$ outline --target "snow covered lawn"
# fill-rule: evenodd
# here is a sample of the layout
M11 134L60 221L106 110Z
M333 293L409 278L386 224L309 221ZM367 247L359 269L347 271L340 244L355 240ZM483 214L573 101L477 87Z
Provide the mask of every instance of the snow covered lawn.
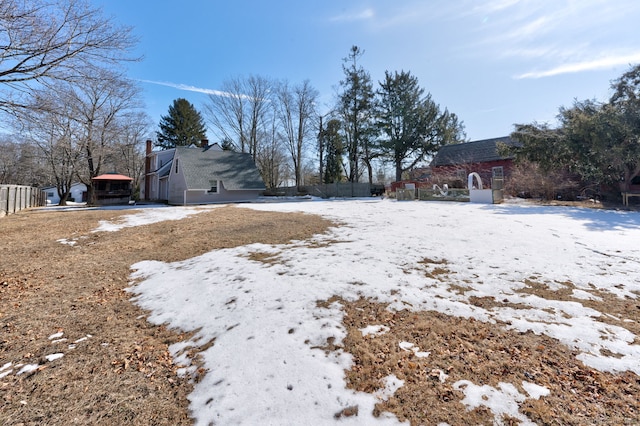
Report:
M187 331L198 331L192 340L170 347L177 362L185 366L185 374L195 367L185 355L188 348L206 345L201 355L208 372L196 385L190 399L196 424L336 424L399 424L392 414L373 417L374 404L389 397L404 385L396 376L385 378L386 390L374 394L354 391L345 387L345 372L352 364L351 355L341 350L324 351L328 341L341 342L344 338L343 313L338 303L320 309L317 303L338 296L347 301L365 298L389 304L391 310L435 311L457 317L507 324L506 329L542 334L557 339L575 351L578 360L601 372L640 372L640 346L636 335L638 312L605 312L586 306L586 301L600 302L606 296L635 301L640 293L640 217L639 213L513 204L493 205L401 201L368 200L249 204L241 207L259 210L305 212L324 216L342 224L327 235L277 246L257 244L215 251L179 263L145 261L134 264L132 291L136 303L152 312L148 320ZM550 391L535 381L516 384L526 391L521 393L512 383L501 383L498 388L463 380L452 385L465 394L462 401L469 409L482 405L494 412L498 424L505 415L530 425L518 404L527 399L544 398ZM430 348L403 341L401 349L428 360ZM551 300L526 289L534 287L566 292L566 297ZM384 325L372 324L362 330L370 339L385 333ZM437 267L425 274L425 264L446 266L446 277L439 276ZM473 299L501 301L485 307L469 302ZM448 380L443 371L439 379Z

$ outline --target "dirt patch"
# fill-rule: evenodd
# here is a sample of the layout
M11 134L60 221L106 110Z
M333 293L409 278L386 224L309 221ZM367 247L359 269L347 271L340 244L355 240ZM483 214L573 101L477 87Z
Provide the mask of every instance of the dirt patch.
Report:
M548 388L549 394L538 399L529 398L520 404L520 412L536 424L581 425L603 424L612 425L638 424L640 420L640 377L632 373L616 374L603 373L588 367L577 361L573 352L556 340L549 337L507 330L499 324L491 324L432 312L388 311L387 305L364 299L352 303L336 298L342 305L345 313L344 324L348 332L343 349L353 355L354 365L347 373L347 386L360 391L375 393L384 389L384 379L392 374L405 383L388 400L377 403L377 410L393 412L400 420L408 420L413 425L434 425L443 422L454 425L494 425L494 415L484 406L470 410L461 402L465 396L460 385L456 386L456 382L465 380L479 386L485 385L499 389L501 383L512 384L522 395L529 395L522 383L531 383ZM361 329L371 325L385 326L387 331L381 334L363 336ZM519 424L519 420L505 417L504 424ZM419 349L406 350L409 345Z
M216 249L234 247L252 243L279 244L294 240L304 240L327 230L332 223L315 215L264 212L234 207L221 207L207 210L186 220L169 221L110 232L91 233L100 220L117 221L120 216L132 212L95 210L57 212L25 211L1 219L0 310L0 409L4 425L67 424L190 424L187 396L193 387L188 378L178 376L167 346L190 337L147 323L145 313L130 302L131 294L124 290L129 286L130 265L141 260L179 261Z

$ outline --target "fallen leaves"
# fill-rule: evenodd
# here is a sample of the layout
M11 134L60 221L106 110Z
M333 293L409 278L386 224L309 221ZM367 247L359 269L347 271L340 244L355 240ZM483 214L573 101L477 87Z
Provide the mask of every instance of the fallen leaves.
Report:
M530 395L531 388L546 390L536 399L532 397L520 402L518 416L522 415L539 424L620 424L640 422L640 377L630 372L618 375L600 372L582 364L571 350L554 339L544 336L507 330L499 324L492 324L433 312L389 311L386 305L363 299L352 302L333 298L331 303L340 302L345 312L343 322L348 333L343 342L344 350L353 355L353 367L346 372L347 386L359 391L374 393L382 390L384 378L393 374L405 383L389 399L376 405L376 413L392 412L402 421L408 420L413 424L492 424L495 420L491 410L481 405L469 411L460 403L466 395L452 386L462 380L500 390L500 383L524 395ZM362 330L373 324L386 327L385 333L362 337ZM422 358L416 356L417 348L427 348L430 356ZM508 424L509 415L504 414L502 420ZM419 407L430 407L427 412Z

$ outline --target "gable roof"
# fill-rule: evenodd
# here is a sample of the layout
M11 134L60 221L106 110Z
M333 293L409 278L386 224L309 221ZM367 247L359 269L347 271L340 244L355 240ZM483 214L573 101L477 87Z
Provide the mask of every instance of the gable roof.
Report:
M510 146L517 145L517 142L508 137L502 137L449 145L442 146L438 151L431 164L432 167L445 166L460 164L471 164L510 159L514 157L501 155L500 156L499 149L500 144L505 144Z
M158 177L161 178L169 176L171 170L173 158L172 156L170 161L166 163L157 170L154 172L157 173Z
M230 190L262 190L266 189L264 182L250 154L199 148L177 147L174 162L177 158L186 182L187 188L192 189L210 189L213 181L222 181L225 189Z

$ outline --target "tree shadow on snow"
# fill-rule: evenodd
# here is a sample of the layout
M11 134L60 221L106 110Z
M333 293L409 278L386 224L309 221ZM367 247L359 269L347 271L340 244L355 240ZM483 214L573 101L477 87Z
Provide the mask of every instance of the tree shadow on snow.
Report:
M585 227L591 230L601 231L630 229L635 230L640 229L640 212L597 209L585 207L549 206L513 205L506 205L502 204L498 205L485 206L497 214L514 215L545 215L564 216L584 223Z

